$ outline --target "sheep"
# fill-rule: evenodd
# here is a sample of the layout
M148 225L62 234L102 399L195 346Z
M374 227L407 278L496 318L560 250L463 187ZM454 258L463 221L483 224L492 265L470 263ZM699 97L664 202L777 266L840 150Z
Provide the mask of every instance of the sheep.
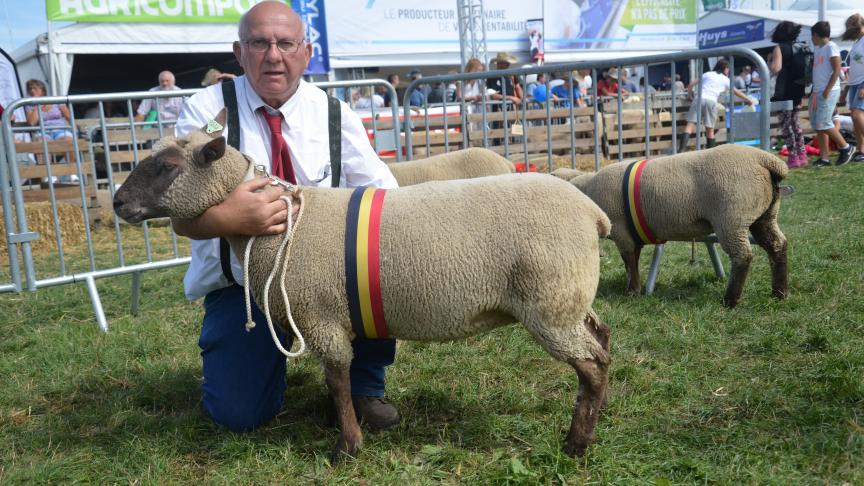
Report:
M787 166L774 155L758 149L739 145L728 144L707 150L656 158L645 164L639 184L641 210L648 228L653 232L655 241L704 239L713 231L731 260L732 270L724 296L724 304L732 309L739 303L752 258L748 231L769 256L772 275L772 294L781 299L788 295L787 242L777 223L780 201L779 183L787 174ZM626 172L630 164L621 163L608 166L593 175L569 169L558 169L552 174L570 181L600 206L610 218L613 224L611 235L624 261L628 277L628 290L635 293L641 291L638 265L641 248L649 241L639 236L627 215L623 185Z
M437 181L474 178L478 177L512 173L514 168L512 163L500 155L488 149L482 148L469 148L414 161L387 163L388 167L396 179L400 187L432 181Z
M390 190L293 187L284 195L301 208L286 237L291 255L278 259L281 236L259 237L249 255L247 284L257 302L285 328L296 326L296 336L324 363L325 379L336 406L340 435L331 457L354 456L362 444L362 435L353 410L348 372L352 357L351 340L370 334L419 341L447 341L466 337L519 321L550 355L573 366L579 379L578 395L564 449L570 455L581 455L593 440L598 414L606 399L610 358L609 329L590 308L599 282L599 238L610 233L610 221L597 205L565 181L539 174L511 175L429 183ZM154 217L193 218L224 199L249 173L255 163L227 145L219 132L207 136L202 130L181 138L165 137L133 171L115 195L114 206L117 215L133 224ZM358 194L384 195L377 232L379 265L367 273L356 265L370 260L347 250L355 227L345 224ZM378 274L378 285L369 283L367 296L379 293L377 318L373 302L369 327L357 326L355 290L358 282L345 276L356 269L358 274ZM279 281L287 287L285 300L266 292L265 277L275 264L283 270ZM242 260L247 237L228 237L232 249ZM216 119L225 127L224 110Z

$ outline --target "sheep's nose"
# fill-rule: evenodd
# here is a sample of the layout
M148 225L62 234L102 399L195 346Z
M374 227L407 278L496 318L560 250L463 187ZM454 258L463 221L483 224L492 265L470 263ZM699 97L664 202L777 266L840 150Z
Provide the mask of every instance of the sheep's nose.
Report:
M116 213L123 205L124 204L116 194L113 200L113 208L115 212Z

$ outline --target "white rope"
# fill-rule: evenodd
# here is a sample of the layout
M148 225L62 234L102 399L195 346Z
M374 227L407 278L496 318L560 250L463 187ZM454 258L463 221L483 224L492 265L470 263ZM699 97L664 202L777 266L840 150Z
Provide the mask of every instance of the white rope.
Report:
M263 299L265 316L271 336L278 350L287 358L299 357L305 350L305 340L294 322L286 289L285 283L291 245L296 227L292 222L292 199L287 196L280 196L287 206L287 230L278 250L273 267L265 283ZM293 353L283 347L277 336L270 312L269 299L269 291L270 287L279 267L281 261L280 289L291 329L299 342L298 350ZM246 328L247 332L255 327L255 323L252 318L251 303L249 284L249 262L252 245L256 237L252 236L247 243L244 254L244 292L247 317ZM300 206L297 218L298 224L302 215L304 207L302 194L299 194Z

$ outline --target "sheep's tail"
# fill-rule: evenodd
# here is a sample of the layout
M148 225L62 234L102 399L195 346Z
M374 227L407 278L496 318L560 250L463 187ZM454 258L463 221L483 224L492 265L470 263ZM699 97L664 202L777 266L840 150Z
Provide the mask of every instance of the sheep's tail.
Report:
M769 172L772 184L772 197L771 208L775 207L779 202L780 198L780 183L786 176L789 170L787 165L778 157L765 151L759 159L759 164Z
M611 222L605 212L597 206L595 205L596 210L597 214L597 223L598 235L602 238L608 237L611 231Z
M781 159L774 155L766 152L761 155L758 159L758 163L767 170L768 170L771 175L773 185L776 187L780 184L778 183L787 176L789 170L786 164Z

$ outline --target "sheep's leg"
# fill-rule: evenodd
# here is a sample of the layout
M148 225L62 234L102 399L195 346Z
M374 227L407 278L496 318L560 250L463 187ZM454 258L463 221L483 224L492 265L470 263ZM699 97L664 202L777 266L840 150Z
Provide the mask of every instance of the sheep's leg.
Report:
M579 380L579 390L570 428L563 448L565 453L572 456L582 456L587 448L594 440L594 433L599 414L606 401L608 381L608 363L603 363L598 359L591 360L576 360L571 362L577 373Z
M625 265L625 269L628 275L627 290L630 293L636 294L640 293L641 287L639 271L639 262L642 246L638 245L631 249L619 249L620 253Z
M591 312L579 323L575 326L569 322L560 323L561 316L571 315L565 310L556 308L554 313L539 309L539 314L517 316L535 339L550 355L573 366L578 376L579 389L569 431L566 437L563 451L569 455L582 455L594 439L595 426L606 399L610 358L608 351L609 341L609 328Z
M325 379L335 405L337 418L340 428L340 436L332 452L331 461L334 464L338 463L344 456L355 457L362 444L362 433L355 415L351 395L349 376L349 366L344 366L329 364L325 364Z
M777 224L776 217L766 213L750 226L750 230L755 240L767 253L770 261L772 276L772 293L775 298L782 299L788 295L788 275L787 242L786 238Z
M739 230L731 231L719 230L715 232L722 247L730 257L732 267L724 298L724 305L730 308L734 308L739 303L752 258L752 253L747 232Z

